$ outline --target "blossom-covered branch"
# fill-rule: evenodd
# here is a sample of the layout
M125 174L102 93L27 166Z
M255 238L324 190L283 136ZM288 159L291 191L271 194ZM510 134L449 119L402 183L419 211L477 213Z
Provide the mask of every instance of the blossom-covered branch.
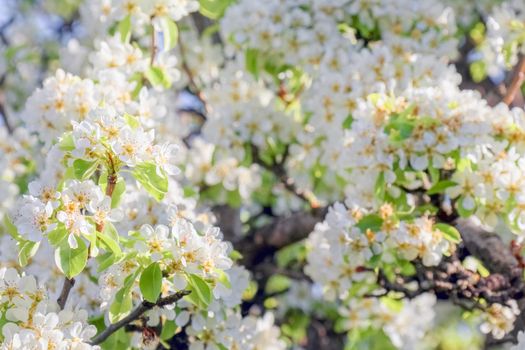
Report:
M190 291L184 290L175 293L166 297L159 298L155 303L144 301L126 316L117 322L110 325L104 329L101 333L96 336L91 340L91 344L96 345L100 344L106 340L110 336L121 328L129 324L138 319L147 311L155 307L163 307L167 305L174 304L185 296L190 294Z

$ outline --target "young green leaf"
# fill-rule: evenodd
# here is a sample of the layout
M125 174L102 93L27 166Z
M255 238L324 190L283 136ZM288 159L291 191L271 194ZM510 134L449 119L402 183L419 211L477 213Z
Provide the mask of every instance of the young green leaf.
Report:
M29 262L30 259L35 255L38 250L40 242L24 241L18 243L19 247L19 263L22 267L26 266Z
M76 179L83 180L88 179L96 170L98 166L98 162L96 161L88 161L81 159L76 159L73 163L74 174Z
M144 300L154 303L157 301L161 292L162 284L162 272L158 262L156 262L151 264L142 272L139 283L140 289L142 293Z
M128 314L132 307L132 303L131 290L137 277L141 270L139 269L130 275L124 280L124 284L122 288L115 294L115 298L113 302L110 307L109 314L109 320L113 323L118 321L124 317Z
M165 173L162 174L162 176L157 173L156 165L152 163L147 162L137 165L133 172L133 175L137 181L139 181L144 188L158 201L162 200L164 196L168 189L168 179Z
M438 223L434 225L434 227L443 233L445 238L450 241L454 243L459 243L461 240L461 236L458 230L454 227L450 225L442 223Z
M48 240L51 245L55 247L57 247L65 240L68 235L68 233L64 224L58 224L56 228L47 234Z
M18 233L18 229L16 227L12 222L8 215L5 215L4 218L4 228L5 226L7 232L11 237L17 241L24 241L23 237Z
M132 298L131 293L123 293L124 287L116 294L114 302L111 304L109 312L109 318L111 323L117 322L128 314L132 307Z
M82 272L86 265L88 257L88 250L83 238L75 237L78 246L74 249L69 246L68 240L64 240L58 247L55 251L55 261L57 265L67 278L72 278Z
M226 9L234 0L200 0L199 2L200 6L199 10L201 14L209 18L214 19L218 19L223 16Z
M252 49L250 48L246 50L245 55L245 60L246 70L252 74L255 78L258 78L260 69L259 60L260 56L260 52L256 49Z
M187 296L191 301L195 303L199 306L205 308L209 305L212 299L212 292L210 287L207 282L203 280L200 276L193 274L188 274L188 280L191 293Z
M443 193L447 188L452 187L457 185L457 183L453 181L449 180L443 180L438 182L427 191L427 195L431 195L439 193Z
M121 38L122 42L129 42L129 41L131 37L131 27L132 29L131 23L131 19L130 15L128 15L118 23L118 28L117 28Z
M380 229L383 223L383 220L378 215L374 214L370 214L370 215L365 216L355 225L362 231L360 232L364 232L368 229L375 231Z
M97 236L103 243L107 249L118 256L122 253L119 243L119 236L113 224L107 221L104 226L104 231L101 233L97 231Z
M179 32L178 33L178 28L176 24L171 18L166 17L162 19L161 25L163 33L164 45L164 51L168 51L175 47L177 44Z
M163 69L159 67L150 67L144 72L145 76L150 82L153 86L161 86L167 89L168 88L170 87L172 83L170 78L169 77Z

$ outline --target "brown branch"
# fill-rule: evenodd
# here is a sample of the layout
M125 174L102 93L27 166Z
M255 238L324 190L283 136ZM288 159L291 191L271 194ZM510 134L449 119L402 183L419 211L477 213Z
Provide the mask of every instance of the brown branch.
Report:
M75 281L72 277L72 279L65 278L63 286L57 302L61 310L64 309L66 303L69 296L71 290L74 286L75 285Z
M92 339L90 343L92 345L96 345L100 344L106 340L110 336L121 328L138 319L147 311L151 309L156 306L161 307L175 303L190 293L190 291L182 290L171 295L167 297L158 299L157 303L153 303L146 301L144 301L140 304L128 315L119 321L110 325L99 334Z
M252 231L234 245L240 251L243 256L243 264L249 267L254 266L267 257L271 255L281 248L299 241L307 237L310 232L314 229L315 225L323 219L326 213L326 208L320 208L310 212L298 212L285 217L276 218L274 222Z
M503 102L509 106L511 105L515 98L522 85L525 80L525 56L522 56L518 64L516 69L510 86L508 89L506 94L503 99Z
M522 271L519 267L519 263L513 255L510 250L503 242L498 234L486 231L471 220L465 219L457 219L455 225L460 233L465 246L471 254L481 260L490 272L506 275L513 277L520 276Z

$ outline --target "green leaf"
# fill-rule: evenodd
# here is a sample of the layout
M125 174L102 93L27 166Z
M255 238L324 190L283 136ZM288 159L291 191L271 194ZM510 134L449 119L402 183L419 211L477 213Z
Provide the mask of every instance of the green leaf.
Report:
M151 264L142 272L139 283L141 292L143 296L144 300L154 303L157 301L161 292L162 284L162 273L158 261Z
M64 224L58 224L56 228L47 234L47 237L49 242L52 246L57 247L65 240L68 235L68 232Z
M132 307L132 296L131 289L134 283L137 276L140 272L140 269L137 269L134 273L130 275L124 280L124 284L122 288L115 294L115 298L113 303L111 304L109 312L109 319L111 323L117 322L128 314Z
M186 296L188 300L203 309L206 309L210 303L212 299L212 292L210 286L202 278L197 275L193 274L188 274L188 279L190 294Z
M456 182L449 180L443 180L438 182L427 191L427 194L430 195L441 193L444 193L445 190L450 187L456 186L457 184Z
M104 244L110 251L118 256L122 254L122 251L119 244L119 236L117 231L113 224L109 222L105 222L103 233L97 232L97 236Z
M175 47L177 44L179 34L177 25L173 20L167 17L163 17L161 24L163 33L164 51L168 51Z
M455 202L455 207L459 215L464 218L470 217L475 212L476 208L476 207L470 210L465 209L462 204L463 200L464 200L463 197L459 197L456 203Z
M381 172L378 177L376 181L374 190L375 194L375 196L378 200L383 201L385 197L385 188L386 186L384 172Z
M74 174L76 179L83 180L88 179L96 170L98 166L98 162L96 161L87 161L83 159L76 159L73 163Z
M240 252L236 250L232 250L229 255L230 259L233 259L231 260L235 261L239 260L243 258L243 256Z
M478 83L485 79L487 76L487 69L486 64L483 60L479 60L471 63L469 67L470 74L474 82Z
M438 223L434 225L434 227L443 233L445 238L450 241L454 243L459 243L461 240L461 236L458 230L454 227L450 225L443 223Z
M252 74L255 78L258 78L260 69L259 62L259 58L260 54L258 50L250 48L246 50L245 55L245 60L246 70Z
M176 321L171 321L167 320L163 325L160 337L163 340L168 340L172 338L176 331L178 327L175 322Z
M83 239L79 237L75 237L78 247L74 249L69 246L68 240L64 240L58 247L55 251L55 261L58 267L64 274L68 278L72 278L82 272L86 265L88 257L88 250L86 245Z
M132 115L128 113L124 113L124 115L123 116L126 121L127 124L133 129L140 127L140 123L137 117Z
M75 146L73 138L71 134L69 133L63 136L59 142L59 146L60 150L65 151L71 151L75 149Z
M238 190L234 190L236 191L227 191L226 196L228 205L234 208L239 208L242 204L242 198Z
M217 276L218 274L217 281L223 284L225 286L230 289L232 288L228 274L226 273L222 270L217 269L216 272Z
M291 279L283 275L276 274L276 275L271 276L266 284L265 288L265 292L268 294L278 293L283 292L289 288L291 284Z
M353 123L354 119L352 115L353 114L349 114L347 118L344 120L343 124L343 128L346 129L350 129Z
M16 227L12 222L7 213L4 217L4 225L7 232L12 238L19 242L24 240L22 236L18 233L18 229Z
M304 262L306 259L307 251L304 242L301 241L296 243L289 245L279 250L276 254L276 258L278 266L284 268L293 264L297 262L300 263Z
M158 201L162 200L168 189L168 179L164 171L160 177L157 171L156 165L152 163L147 162L137 165L132 173L135 179L140 182L143 187Z
M103 254L98 256L97 257L98 265L97 272L101 272L105 270L116 263L121 257L111 252L107 252Z
M130 349L130 342L131 338L123 327L109 337L101 345L102 350L126 350Z
M116 294L114 302L111 304L109 312L109 318L111 323L117 322L121 319L127 315L132 308L132 298L131 293L124 294L121 288Z
M161 86L167 89L171 86L172 83L170 78L169 77L163 69L159 67L150 67L144 72L145 76L150 82L153 86Z
M129 41L131 37L131 27L132 29L131 22L131 16L129 15L119 22L117 28L119 33L121 37L122 42L129 42Z
M18 243L19 247L19 263L22 267L26 266L29 262L30 259L35 255L38 250L40 243L40 242L27 241L23 241Z
M199 10L201 14L212 19L217 19L223 16L226 9L234 0L200 0L199 2L200 6Z
M376 231L380 229L383 223L383 219L376 214L372 214L365 216L355 225L362 231L360 232L364 232L368 229L371 229L372 231Z

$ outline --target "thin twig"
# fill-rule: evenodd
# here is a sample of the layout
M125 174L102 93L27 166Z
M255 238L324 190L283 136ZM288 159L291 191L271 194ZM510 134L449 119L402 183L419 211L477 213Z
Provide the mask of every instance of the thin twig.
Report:
M57 300L58 306L59 304L60 309L64 309L66 303L69 296L71 290L75 284L75 279L71 278L72 279L65 278L62 290L58 299Z
M13 129L9 121L7 114L6 109L4 105L4 97L3 93L0 93L0 114L3 121L3 123L7 130L9 134L12 134L13 130Z
M145 312L151 309L156 306L161 307L177 302L185 296L191 293L189 292L191 291L183 290L164 298L161 298L155 303L144 301L135 308L130 314L119 321L110 325L103 331L98 335L91 340L90 345L97 345L102 343L110 336L121 328L136 320L142 316Z
M525 56L522 56L518 64L517 68L515 72L510 86L508 89L506 94L503 99L503 102L509 106L511 105L515 98L522 85L525 80Z
M155 65L154 64L155 58L157 52L156 41L156 33L154 25L152 23L151 28L151 45L150 43L151 48L150 65L151 66Z

